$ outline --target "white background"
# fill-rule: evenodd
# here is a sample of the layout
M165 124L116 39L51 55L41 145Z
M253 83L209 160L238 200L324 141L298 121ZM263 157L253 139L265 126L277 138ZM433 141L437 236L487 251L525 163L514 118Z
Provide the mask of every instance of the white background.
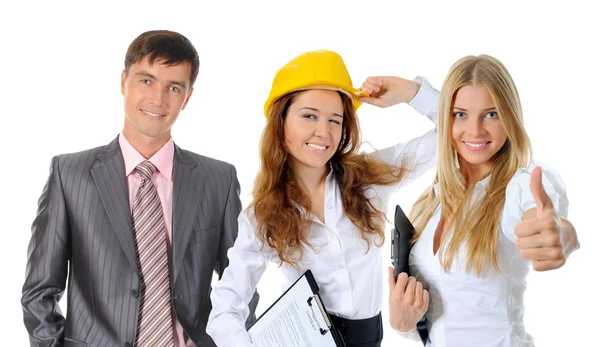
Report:
M596 340L598 317L598 252L594 250L600 242L596 220L599 194L597 171L599 118L598 105L600 69L598 12L582 1L555 2L487 2L365 1L189 1L122 1L118 4L98 2L24 1L0 4L1 65L0 100L3 136L0 178L3 185L0 222L3 239L1 255L4 283L0 289L3 299L2 345L27 346L27 334L22 321L20 299L25 270L27 244L39 197L47 176L52 155L105 145L118 135L123 123L123 101L119 85L124 56L129 43L141 32L153 29L171 29L185 34L195 45L201 57L200 72L191 101L175 125L173 135L178 146L233 163L238 170L244 208L250 200L249 195L257 168L258 139L264 124L262 109L276 69L303 51L324 48L339 52L344 58L356 87L369 75L388 74L411 78L421 74L439 89L450 66L463 55L487 53L500 59L509 69L519 89L525 116L525 123L533 143L534 157L559 171L567 185L570 207L569 218L577 228L582 246L561 270L547 273L530 273L526 298L526 326L539 346L600 345ZM377 149L417 136L429 129L431 124L405 104L384 110L365 104L359 111L364 139ZM390 200L389 219L397 202L407 210L431 181L432 171ZM258 287L262 295L261 311L279 294L275 269L269 269ZM386 287L383 311L385 326L384 346L413 346L399 337L388 327Z

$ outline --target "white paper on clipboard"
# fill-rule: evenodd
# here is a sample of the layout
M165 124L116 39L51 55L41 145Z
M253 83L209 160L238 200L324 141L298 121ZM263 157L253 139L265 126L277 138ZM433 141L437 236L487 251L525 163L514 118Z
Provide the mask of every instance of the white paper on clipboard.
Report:
M333 347L340 346L336 332L317 293L315 293L308 279L313 277L311 273L308 278L305 274L284 293L254 324L248 331L254 344L260 347Z

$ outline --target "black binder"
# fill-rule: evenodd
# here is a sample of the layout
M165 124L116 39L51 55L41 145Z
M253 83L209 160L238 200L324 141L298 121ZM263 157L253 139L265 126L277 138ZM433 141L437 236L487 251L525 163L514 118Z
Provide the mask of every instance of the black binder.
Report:
M391 256L394 269L394 274L395 280L399 273L406 272L410 277L409 262L409 257L412 246L411 240L414 234L414 227L399 205L396 206L395 214L394 229L392 229L391 250ZM428 338L428 333L426 324L427 320L424 316L417 324L417 330L420 336L422 343L426 345Z
M307 306L313 317L315 317L315 321L318 326L318 332L323 336L330 334L332 338L332 343L322 344L314 347L327 347L331 346L340 347L346 347L346 346L337 329L333 324L331 319L318 293L319 292L319 288L310 269L309 269L280 296L248 329L248 332L273 310L299 282L306 281L310 287L311 293L307 293L306 298L302 300L302 304ZM322 315L322 317L325 322L325 326L320 326L316 320L316 315Z

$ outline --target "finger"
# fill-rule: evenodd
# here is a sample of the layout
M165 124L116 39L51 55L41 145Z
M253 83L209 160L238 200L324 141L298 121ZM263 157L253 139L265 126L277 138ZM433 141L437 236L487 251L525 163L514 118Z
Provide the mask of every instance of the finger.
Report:
M535 234L537 235L533 235L525 237L518 237L516 240L515 245L520 249L527 249L540 248L546 246L545 242L545 238L540 234Z
M394 278L394 271L393 267L388 267L388 277L389 289L390 295L394 290L394 288L396 284L396 282Z
M562 248L560 236L558 233L541 233L521 238L517 238L516 242L516 246L521 249L529 249L547 247L551 248L552 247Z
M408 280L408 276L406 272L401 272L403 273L398 274L394 290L394 293L400 297L404 295L405 290Z
M554 209L552 201L548 195L543 187L542 180L542 168L537 165L532 172L530 182L530 189L536 203L538 216L541 216L545 209Z
M415 288L415 303L419 308L422 304L423 296L423 290L422 283L417 281Z
M544 223L538 219L534 218L535 219L531 219L525 220L520 222L515 226L514 233L517 238L530 236L541 233L544 229Z
M524 259L535 261L541 261L550 260L550 261L563 259L565 257L562 253L562 249L558 247L541 247L543 248L521 249L520 256Z
M361 87L362 90L367 91L370 95L379 93L381 90L382 89L378 86L364 81Z
M532 266L535 271L548 271L557 269L561 267L566 263L566 259L561 259L557 260L537 260L532 262Z
M429 299L429 294L427 290L424 290L423 293L423 301L422 312L426 313L428 309Z
M369 78L368 76L365 82L371 85L378 86L376 87L382 88L384 85L385 80L384 76L370 76Z
M359 98L364 97L369 97L370 95L368 91L363 90L359 88L356 92L353 93L355 97Z
M413 304L415 296L416 280L415 278L411 276L408 280L407 283L405 291L405 302L409 304Z

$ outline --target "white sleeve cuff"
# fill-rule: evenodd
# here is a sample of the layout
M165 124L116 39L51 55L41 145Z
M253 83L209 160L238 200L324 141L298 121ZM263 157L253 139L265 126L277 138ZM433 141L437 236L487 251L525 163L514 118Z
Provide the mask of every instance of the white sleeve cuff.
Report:
M418 76L413 80L417 83L421 85L418 92L415 96L408 104L420 113L428 116L433 122L437 124L437 111L439 96L440 92L432 87L430 83L424 77Z

